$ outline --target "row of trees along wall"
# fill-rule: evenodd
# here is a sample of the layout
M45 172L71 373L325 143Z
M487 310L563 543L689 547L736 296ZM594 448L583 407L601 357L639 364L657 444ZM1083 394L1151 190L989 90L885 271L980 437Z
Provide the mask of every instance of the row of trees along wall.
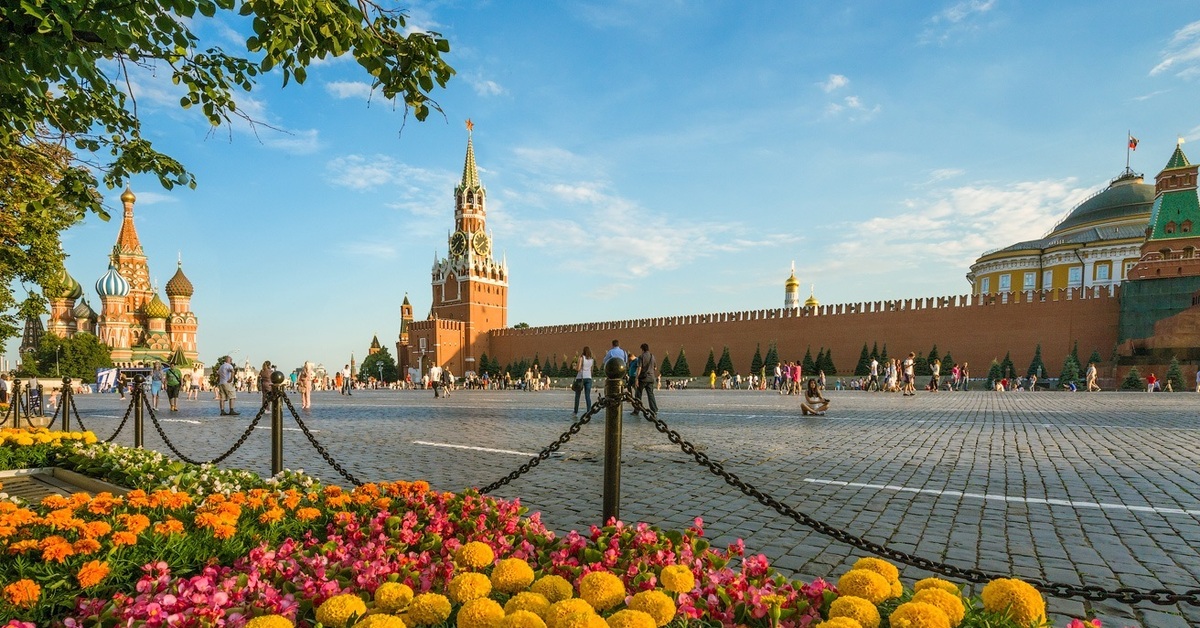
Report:
M495 330L491 332L489 354L492 363L507 364L538 357L543 364L569 364L586 344L599 359L616 339L626 351L639 352L639 344L647 342L660 361L667 354L674 365L681 350L685 353L693 376L700 376L710 351L719 357L727 347L734 371L747 376L756 350L765 353L773 343L780 361L802 361L808 350L815 356L822 348L831 355L841 377L853 374L864 344L886 346L890 357L905 357L909 351L927 353L935 344L943 355L949 352L957 363L969 362L973 377L986 377L991 362L1008 356L1015 365L1029 365L1038 346L1049 371L1056 371L1075 348L1086 357L1096 350L1107 359L1117 341L1120 288L1113 286L983 295L969 295L825 305L809 310L772 309Z

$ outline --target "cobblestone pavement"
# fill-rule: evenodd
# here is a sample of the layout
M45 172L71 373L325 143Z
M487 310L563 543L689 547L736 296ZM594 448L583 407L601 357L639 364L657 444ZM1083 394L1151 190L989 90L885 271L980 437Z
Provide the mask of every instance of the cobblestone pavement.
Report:
M766 391L659 391L660 418L725 468L798 511L896 549L959 566L1075 584L1183 591L1200 587L1200 423L1195 416L1199 395L1127 393L925 393L913 398L878 393L830 392L832 411L827 417L801 418L797 399ZM424 479L443 491L486 485L512 472L571 425L571 391L459 391L442 400L425 391L314 394L314 409L301 415L333 457L361 480ZM706 535L720 545L744 537L748 552L764 552L781 571L806 579L839 576L861 555L758 504L701 467L642 419L624 424L621 519L680 529L702 517ZM600 523L604 419L597 417L553 457L493 495L518 499L559 533ZM225 451L248 427L258 395L243 394L239 417L220 417L210 392L200 402L182 401L179 413L160 412L168 438L189 457L207 460ZM1200 608L1050 600L1050 610L1060 618L1093 612L1108 626L1200 626ZM286 465L344 485L287 416ZM103 438L113 431L125 408L115 394L76 397L85 424ZM269 412L247 443L223 464L269 474ZM151 424L146 425L145 446L170 453ZM902 574L910 582L927 574L909 566ZM116 442L132 444L132 429L128 425Z

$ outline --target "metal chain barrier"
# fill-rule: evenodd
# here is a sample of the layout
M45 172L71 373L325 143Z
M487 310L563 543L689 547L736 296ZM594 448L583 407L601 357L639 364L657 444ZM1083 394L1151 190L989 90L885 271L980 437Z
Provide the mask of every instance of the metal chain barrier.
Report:
M242 446L254 430L266 411L269 405L266 401L243 434L234 444L231 448L219 456L207 462L195 460L186 456L176 448L174 444L169 440L164 430L159 422L148 398L142 395L142 400L151 420L163 441L172 452L181 460L188 463L197 465L208 464L218 464L224 460Z
M487 494L494 490L510 483L539 465L541 461L546 460L573 436L581 430L582 426L590 422L591 418L602 409L606 408L615 403L620 403L620 400L610 400L604 397L599 397L596 402L556 440L545 447L539 453L517 469L506 476L480 489L480 494Z
M336 462L324 447L318 442L302 419L300 417L286 393L280 386L273 394L280 396L308 440L327 463L345 479L356 486L362 486L363 482L358 479L343 468L340 464Z
M785 516L819 533L861 550L934 573L977 584L983 584L995 579L1013 577L1009 574L990 573L974 568L963 568L912 555L854 535L800 512L764 493L714 461L681 436L641 403L627 390L623 399L631 403L634 414L639 414L654 425L656 429L702 466L747 496ZM1058 598L1078 597L1091 601L1114 600L1128 604L1148 602L1163 606L1184 603L1200 607L1200 589L1193 589L1180 593L1165 589L1140 590L1127 587L1118 588L1111 591L1095 585L1085 586L1021 578L1046 595Z
M80 431L89 431L84 425L79 413L77 406L74 401L74 394L71 397L70 409L75 417L76 424L80 427ZM127 411L126 418L129 416ZM124 426L124 420L121 425ZM118 427L118 434L120 430ZM116 434L114 434L115 439Z
M130 417L135 405L139 400L138 396L134 395L120 423L112 435L108 438L101 441L102 442L111 443L121 432L127 423ZM86 431L81 420L80 421L78 411L76 410L75 416L81 428Z

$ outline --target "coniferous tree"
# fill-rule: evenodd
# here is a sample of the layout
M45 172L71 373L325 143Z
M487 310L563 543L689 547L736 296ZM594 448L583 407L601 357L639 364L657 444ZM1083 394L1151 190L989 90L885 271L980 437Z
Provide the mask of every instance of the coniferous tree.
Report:
M802 362L802 373L807 376L809 374L816 372L816 364L811 353L811 346L809 346Z
M1003 377L1003 370L1000 362L993 360L988 372L987 385L987 390L994 390L995 388L996 382L1000 381Z
M934 344L931 349L929 353L926 357L926 362L931 363L935 360L941 360L936 344Z
M1133 366L1121 384L1121 390L1143 390L1146 385L1142 379L1136 366Z
M665 376L673 376L673 369L670 361L669 354L664 353L664 356L659 369L660 375Z
M758 374L762 371L764 364L760 349L760 343L756 345L756 349L750 365L750 374Z
M882 347L879 359L880 363L885 362L889 359L886 342L885 342Z
M1015 366L1010 356L1010 352L1006 352L1005 358L1001 362L1002 378L1015 378L1016 376Z
M1177 357L1173 356L1168 369L1164 378L1170 385L1171 391L1185 391L1182 369ZM1164 385L1163 387L1164 391L1168 388Z
M714 355L713 349L710 347L710 353L708 359L704 368L703 375L708 376L713 373L717 370L717 364Z
M927 359L922 353L919 352L914 359L914 375L919 376L929 376L931 373Z
M812 372L813 375L817 375L819 370L824 370L825 355L825 351L824 347L821 347L814 361L814 369Z
M822 355L821 361L818 366L820 370L824 371L827 376L832 376L837 375L837 369L832 358L832 349L824 351Z
M680 377L690 377L691 375L690 369L687 362L685 353L682 346L673 369L673 376Z
M1077 365L1080 364L1080 361L1078 353L1078 340L1076 340L1073 345L1070 355L1074 360Z
M728 347L725 346L722 354L717 364L717 370L719 375L723 375L728 372L731 375L735 374L735 370L731 359Z
M489 375L494 375L494 373L491 369L491 364L488 356L485 351L480 357L479 366L480 376L484 373L489 373Z
M1044 379L1046 371L1042 356L1040 343L1035 346L1035 354L1027 370L1026 377L1033 375L1037 375L1039 379Z
M773 373L776 366L780 363L779 360L776 344L775 342L771 342L764 360L764 366L768 373Z
M870 375L870 355L868 351L867 344L864 342L858 363L855 368L854 375L859 376Z
M878 347L878 341L873 341L872 348L870 353L870 357L878 361L883 361L880 359L880 355Z
M1064 362L1063 368L1059 377L1058 384L1060 387L1074 383L1078 386L1082 378L1082 372L1079 364L1076 358L1072 355L1068 355Z
M1090 357L1089 358L1089 362L1097 365L1098 366L1103 363L1103 359L1100 354L1098 349L1094 349Z
M943 376L947 375L949 371L956 365L949 351L942 357L942 365L941 372Z

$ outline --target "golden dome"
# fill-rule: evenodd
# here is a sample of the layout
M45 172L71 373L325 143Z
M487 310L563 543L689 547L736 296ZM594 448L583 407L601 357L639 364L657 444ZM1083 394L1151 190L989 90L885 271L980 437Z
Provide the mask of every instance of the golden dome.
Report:
M805 302L805 308L815 308L819 306L819 301L816 299L812 288L810 288L810 296Z
M151 300L143 306L143 311L147 317L152 318L164 319L170 316L170 310L164 302L160 298L156 292Z
M793 273L788 278L785 283L785 289L790 292L794 291L798 291L800 283Z
M120 198L123 203L132 203L136 202L136 197L129 187L128 185L125 190L121 195Z

